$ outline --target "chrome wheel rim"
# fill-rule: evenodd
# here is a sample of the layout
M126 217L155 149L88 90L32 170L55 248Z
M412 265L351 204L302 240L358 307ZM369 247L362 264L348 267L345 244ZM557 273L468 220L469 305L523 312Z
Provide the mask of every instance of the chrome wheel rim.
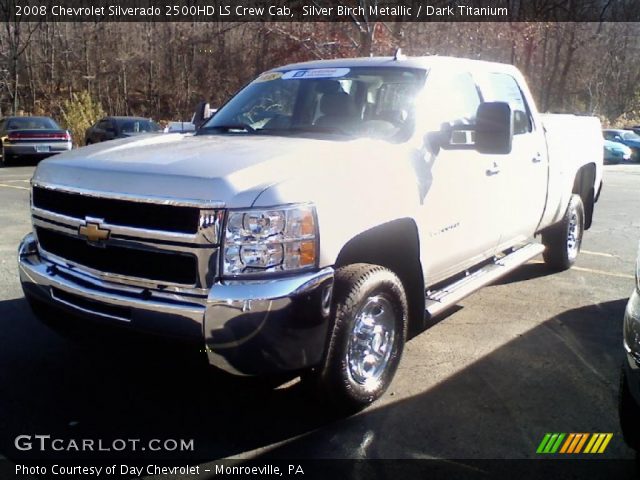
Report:
M386 298L379 296L368 297L358 312L355 319L352 333L347 350L347 364L349 374L354 381L361 385L374 387L387 368L391 357L395 335L396 315L391 303Z
M577 213L574 209L570 215L568 228L567 235L567 251L568 257L571 261L577 257L579 246L579 222Z

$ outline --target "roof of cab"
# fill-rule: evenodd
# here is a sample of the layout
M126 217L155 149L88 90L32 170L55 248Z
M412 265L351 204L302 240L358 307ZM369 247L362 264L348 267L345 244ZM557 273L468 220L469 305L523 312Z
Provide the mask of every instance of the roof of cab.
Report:
M272 69L272 71L282 71L299 69L322 68L379 67L429 69L433 67L445 67L468 68L473 70L478 69L484 70L489 69L500 71L510 71L516 69L512 65L506 64L461 58L441 56L431 56L411 57L407 56L396 60L394 57L370 57L348 58L324 60L319 60L290 64Z

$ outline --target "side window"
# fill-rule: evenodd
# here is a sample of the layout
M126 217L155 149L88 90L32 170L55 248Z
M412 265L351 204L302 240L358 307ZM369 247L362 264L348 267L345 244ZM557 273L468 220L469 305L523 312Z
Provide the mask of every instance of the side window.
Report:
M473 129L455 128L474 124L478 107L481 102L480 96L473 78L469 73L459 73L440 78L433 91L439 92L431 98L428 107L429 111L438 122L436 128L440 130L445 129L451 131L450 145L474 145L474 133Z
M475 116L480 102L480 98L475 84L470 74L465 73L456 75L450 80L448 92L452 92L447 97L445 103L446 122L452 125L461 125L472 124L475 120Z
M489 102L496 101L505 102L509 103L514 113L514 134L516 135L528 133L533 131L533 126L529 109L523 95L517 82L512 76L504 73L489 73L481 85L484 100Z

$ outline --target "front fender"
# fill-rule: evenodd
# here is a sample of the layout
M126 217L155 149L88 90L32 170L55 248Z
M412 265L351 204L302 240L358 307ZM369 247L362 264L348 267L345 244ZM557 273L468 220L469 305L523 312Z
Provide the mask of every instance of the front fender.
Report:
M256 207L268 207L281 204L310 202L316 205L320 237L320 267L334 265L342 248L354 237L377 226L401 219L415 218L420 201L420 186L411 162L410 150L406 147L375 141L375 148L366 149L367 156L346 159L341 163L331 162L332 168L320 171L308 172L304 176L284 181L267 189L261 193L254 203Z

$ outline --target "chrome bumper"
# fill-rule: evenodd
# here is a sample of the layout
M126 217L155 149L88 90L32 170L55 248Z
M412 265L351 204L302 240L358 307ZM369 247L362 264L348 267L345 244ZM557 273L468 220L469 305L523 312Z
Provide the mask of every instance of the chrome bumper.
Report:
M23 143L19 143L11 144L5 143L4 146L6 154L18 156L26 155L27 156L48 156L71 150L72 146L71 142L53 142L41 141L43 142Z
M18 255L20 279L27 301L39 301L82 318L126 327L151 333L183 338L205 343L209 363L233 374L251 375L299 370L316 365L322 360L328 335L333 276L332 268L277 280L216 283L209 291L208 297L183 296L175 293L150 292L146 289L111 284L56 266L38 255L36 238L29 233L20 244Z
M317 365L322 361L328 339L330 310L334 273L333 268L328 267L320 271L271 281L217 283L210 291L204 323L204 333L208 357L211 364L231 373L249 375L299 370Z

